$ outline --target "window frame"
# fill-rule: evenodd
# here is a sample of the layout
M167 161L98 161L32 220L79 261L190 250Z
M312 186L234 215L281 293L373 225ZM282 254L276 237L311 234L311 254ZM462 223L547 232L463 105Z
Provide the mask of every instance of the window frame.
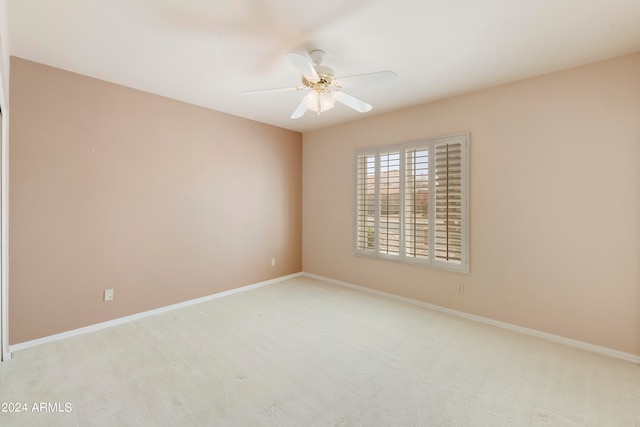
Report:
M470 133L462 133L446 136L416 140L356 150L354 174L355 181L354 208L354 251L355 255L381 259L465 273L469 273L469 167L468 156ZM435 218L436 204L435 189L436 183L435 148L444 144L460 144L460 183L461 187L460 226L460 262L454 262L440 259L436 256L435 233ZM406 206L407 202L406 186L407 176L407 150L423 149L428 151L427 192L429 198L427 222L427 256L416 256L415 249L413 255L408 255ZM381 167L381 154L398 151L399 161L399 226L399 248L397 254L381 253L380 248L380 229L381 207L380 183ZM374 230L374 248L368 248L363 245L362 224L363 218L360 209L361 197L367 198L367 185L372 176L358 168L363 166L360 159L374 156L375 162L373 179L374 197L374 214L373 218ZM415 201L416 192L411 194ZM360 185L363 178L363 186ZM365 221L364 227L368 227Z

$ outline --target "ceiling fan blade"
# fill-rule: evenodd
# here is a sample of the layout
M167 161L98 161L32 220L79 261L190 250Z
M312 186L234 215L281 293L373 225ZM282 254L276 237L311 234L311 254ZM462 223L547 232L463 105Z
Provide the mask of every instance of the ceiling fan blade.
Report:
M297 119L303 116L307 110L303 100L289 118L293 119Z
M306 89L305 87L299 86L295 86L293 87L289 87L277 88L267 89L255 90L239 92L238 94L241 95L251 95L256 94L271 93L275 92L296 91Z
M288 58L307 80L315 82L319 81L320 79L313 65L313 61L309 55L297 52L291 52L287 54Z
M364 113L370 111L372 108L372 106L344 92L338 91L334 91L332 94L335 99L339 102L359 112Z
M394 71L382 71L380 72L368 73L364 74L341 77L335 79L338 87L350 87L360 85L371 85L381 83L392 79L398 76Z

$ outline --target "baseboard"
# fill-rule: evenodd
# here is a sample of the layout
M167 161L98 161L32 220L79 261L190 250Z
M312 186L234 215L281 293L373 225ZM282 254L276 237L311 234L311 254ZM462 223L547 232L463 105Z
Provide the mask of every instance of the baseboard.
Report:
M300 272L292 274L225 291L218 293L147 311L100 323L45 337L9 346L9 356L7 359L11 358L11 353L44 344L53 342L71 337L93 332L145 318L209 301L215 299L247 291L283 281L289 279L301 276L304 273Z
M247 291L297 277L303 276L320 280L337 285L377 295L449 314L458 317L517 332L614 358L634 363L640 364L640 356L540 331L463 312L373 289L306 272L301 272L292 274L199 298L159 308L69 331L9 346L9 352L4 354L4 361L12 359L12 353L18 351L67 338L93 332L186 307L238 293Z
M419 306L445 313L462 318L513 331L588 351L626 361L640 364L640 356L564 337L491 319L451 309L405 297L360 286L326 277L314 274L303 272L303 276L328 282L337 285L354 289L373 294Z

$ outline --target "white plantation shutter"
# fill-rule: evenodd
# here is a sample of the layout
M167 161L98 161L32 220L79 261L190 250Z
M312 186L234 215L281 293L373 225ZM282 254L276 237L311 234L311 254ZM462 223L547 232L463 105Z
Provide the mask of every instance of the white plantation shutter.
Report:
M356 152L356 253L461 271L468 271L467 164L468 134L454 136Z
M428 145L422 145L405 149L404 198L404 220L405 228L404 251L405 257L417 260L428 260L428 252L429 196L429 152Z
M356 158L356 252L375 254L375 207L376 205L375 190L377 186L376 175L376 155L372 152L359 154Z
M378 188L377 189L379 207L378 212L377 219L379 235L379 243L378 250L380 254L394 256L399 256L400 252L400 183L401 179L400 170L400 153L399 149L382 151L378 156L379 160Z
M434 244L434 251L435 261L460 265L462 263L463 249L463 152L462 143L456 140L450 141L434 142L434 163L435 167L434 180L435 187Z

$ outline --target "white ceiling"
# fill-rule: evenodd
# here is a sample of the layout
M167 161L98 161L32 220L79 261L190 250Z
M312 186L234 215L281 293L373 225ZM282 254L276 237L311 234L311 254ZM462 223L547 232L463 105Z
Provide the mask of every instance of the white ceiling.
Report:
M238 97L240 91L299 85L300 74L286 58L287 51L318 49L326 50L324 64L333 67L337 77L386 70L396 71L398 78L378 86L357 86L346 91L373 105L371 115L633 52L640 51L640 0L224 0L8 0L9 42L12 55L250 119L302 132L361 118L362 114L341 105L318 116L310 112L297 121L289 118L302 96L300 92L284 92Z

